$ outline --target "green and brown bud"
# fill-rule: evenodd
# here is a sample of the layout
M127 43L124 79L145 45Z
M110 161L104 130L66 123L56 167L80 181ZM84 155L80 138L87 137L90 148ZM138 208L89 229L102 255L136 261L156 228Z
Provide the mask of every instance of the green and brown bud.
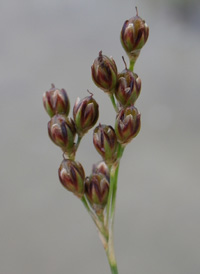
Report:
M91 176L86 178L85 183L85 193L91 205L94 209L97 214L101 213L105 206L107 202L109 191L109 183L104 175L100 174L92 174Z
M86 97L83 99L77 98L73 110L73 115L76 128L77 131L79 135L83 135L84 134L95 125L98 119L99 115L99 107L97 103L93 98L92 95L87 97Z
M67 93L64 88L60 90L56 88L55 87L52 83L52 88L48 91L46 91L43 95L43 104L45 109L49 115L51 117L52 117L57 114L62 114L67 116L69 114L70 106L70 102Z
M62 150L68 154L71 154L73 151L74 145L74 141L76 133L75 125L72 119L70 119L67 117L59 114L54 116L53 116L49 122L48 123L48 132L51 139L56 145L62 148Z
M141 48L143 47L147 40L149 35L149 28L145 22L142 18L138 16L138 12L136 7L136 16L131 18L128 20L126 20L122 28L120 37L122 46L128 55L130 59L134 61L134 63L139 55Z
M84 195L85 188L84 184L85 178L85 173L83 168L81 164L78 162L72 160L66 159L64 159L61 164L58 171L59 178L62 185L68 190L72 192L77 196L80 198Z
M133 105L139 96L140 95L141 87L141 79L138 77L139 76L126 68L127 69L123 70L119 75L118 73L118 81L117 86L115 91L115 95L120 104L124 107L128 106Z
M140 118L140 114L137 109L133 106L131 106L124 109L121 109L116 118L115 126L115 130L117 137L118 142L122 144L126 144L130 142L139 132L141 123Z
M112 91L115 87L117 83L117 67L115 62L112 57L108 58L107 56L103 55L101 50L99 53L99 56L95 59L93 64L91 68L92 76L92 78L94 82L97 86L103 90L108 93L111 93Z
M98 152L103 158L106 163L106 164L110 164L116 161L117 157L117 152L118 144L116 135L114 130L111 126L103 125L99 124L94 130L93 137L93 142L95 147Z
M98 162L99 163L93 165L92 172L94 174L100 174L105 176L109 183L110 181L110 174L109 169L105 162L103 161L102 161Z

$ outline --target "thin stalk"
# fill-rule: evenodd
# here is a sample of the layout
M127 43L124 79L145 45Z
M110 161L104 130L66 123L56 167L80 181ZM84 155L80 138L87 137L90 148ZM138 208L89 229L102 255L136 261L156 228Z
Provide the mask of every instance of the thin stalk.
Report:
M115 201L116 198L116 188L118 172L119 164L119 160L113 164L109 169L110 169L110 187L108 197L107 207L106 222L106 228L107 226L109 230L109 234L110 236L110 231L109 224L111 221L111 215L115 213L113 211L112 213L113 203L113 198ZM113 196L114 194L115 196ZM114 204L115 202L114 200Z
M108 229L109 221L110 213L110 209L112 202L113 185L113 182L110 177L110 182L109 191L107 203L106 210L106 220L105 225ZM112 166L109 166L109 174L111 174L111 170Z
M140 53L140 49L135 49L137 50L132 51L129 55L130 64L129 69L130 70L133 72L135 63Z
M103 240L102 242L104 245L103 241L106 242L108 241L108 233L106 229L100 219L95 214L90 207L87 200L85 196L84 195L81 199L81 200L85 207L95 224L98 229L100 234L101 234L101 240Z
M115 110L117 113L118 110L115 100L113 93L109 94L110 99Z
M133 72L134 70L135 61L134 60L130 60L130 63L129 70Z
M110 212L112 204L113 204L113 199L116 199L116 188L118 176L118 169L116 170L117 174L114 174L114 178L113 176L112 169L115 164L109 166L110 180L110 186L108 198L107 205L106 223L106 227L108 227L111 212ZM125 147L119 144L117 155L118 160L117 161L119 166L119 162L123 154ZM115 196L113 196L113 192L115 191ZM115 200L114 203L115 205Z
M116 201L117 185L119 168L120 162L124 149L125 148L120 145L119 144L118 155L118 159L110 168L110 187L107 208L107 215L106 224L108 227L109 238L108 239L108 248L106 251L112 274L118 274L117 264L115 256L114 245L114 223L115 209Z
M116 199L117 187L117 183L119 167L120 161L116 162L116 164L114 164L111 170L111 176L113 179L114 184L113 182L112 196L112 200L110 212L110 218L109 235L113 230L114 221L115 207Z
M76 153L81 141L83 136L82 135L78 135L78 138L76 144L74 146L72 151L70 152L72 153L66 153L64 150L63 155L64 160L65 158L66 157L71 160L75 160Z
M108 259L110 265L111 273L114 274L118 274L118 269L116 264L112 264L109 260L109 256Z
M115 208L116 196L117 186L117 182L119 166L120 161L118 161L114 163L111 169L110 176L110 183L112 186L112 188L110 190L111 194L111 198L109 208L109 229L108 227L109 233L108 244L107 255L111 270L111 271L113 274L117 274L118 272L117 268L117 264L115 256L114 245L114 222Z
M78 135L78 138L76 144L76 152L80 144L81 140L83 136L82 135Z

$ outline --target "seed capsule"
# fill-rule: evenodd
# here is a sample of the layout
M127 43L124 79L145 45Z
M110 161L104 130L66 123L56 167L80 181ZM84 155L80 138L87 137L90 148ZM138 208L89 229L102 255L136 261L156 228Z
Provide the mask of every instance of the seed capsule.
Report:
M66 159L64 160L63 160L59 168L58 173L61 184L68 190L72 192L77 196L80 198L84 195L84 191L85 187L84 188L85 173L82 165L78 162L72 160Z
M103 161L102 161L98 162L99 163L93 165L92 172L94 174L100 174L105 176L109 183L110 181L110 174L109 169L105 162Z
M73 151L75 135L76 135L76 131L75 126L73 120L66 117L62 115L58 114L58 115L53 116L49 122L48 123L48 130L49 136L54 143L58 146L62 148L62 150L68 154L69 154Z
M138 77L139 76L126 68L122 73L118 74L118 81L117 86L115 91L115 95L117 99L123 107L129 106L134 104L138 97L139 97L141 89L141 79Z
M70 102L67 93L64 89L58 90L60 89L55 88L55 87L52 83L52 88L48 91L46 91L43 95L43 104L45 109L49 115L51 117L52 117L57 114L62 114L68 116L70 108Z
M97 213L102 210L105 206L107 202L109 191L109 183L106 178L106 177L101 174L92 174L91 176L86 178L85 183L85 192L88 199L90 203L96 212Z
M92 78L95 84L100 88L106 92L111 93L114 88L115 88L117 81L117 67L114 60L111 58L106 57L108 56L102 55L102 51L100 51L99 54L99 56L95 59L93 64L91 68L92 76Z
M111 126L103 125L99 124L101 125L97 126L94 130L93 137L93 142L95 147L97 151L103 158L106 163L106 164L110 164L116 161L117 157L117 152L118 144L116 135L114 130Z
M139 132L141 123L140 119L140 115L138 111L134 106L131 106L124 109L121 109L116 118L115 126L115 130L117 137L118 142L122 144L126 144L130 142Z
M134 63L139 55L141 48L143 47L147 40L149 35L149 28L145 22L142 18L138 16L138 12L136 7L136 16L131 18L128 20L126 20L122 28L120 37L122 46L128 55L130 59L134 61Z
M99 107L97 103L93 98L92 96L88 96L81 100L80 98L77 98L73 110L73 115L76 128L77 131L79 135L83 135L84 134L95 125L98 119L99 115Z

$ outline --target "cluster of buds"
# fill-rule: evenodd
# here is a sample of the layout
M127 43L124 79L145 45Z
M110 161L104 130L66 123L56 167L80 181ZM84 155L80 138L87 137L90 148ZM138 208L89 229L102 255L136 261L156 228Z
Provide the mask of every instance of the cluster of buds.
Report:
M95 167L91 175L85 179L85 173L81 164L75 160L76 153L81 139L97 122L99 115L99 107L92 94L82 99L78 98L73 107L73 118L69 118L70 106L69 98L65 89L58 89L52 84L51 88L43 96L43 101L44 107L51 119L48 123L48 131L50 139L62 149L64 159L61 164L59 170L59 177L61 182L64 187L75 194L76 196L81 197L85 194L95 211L105 207L109 189L109 176L104 174L101 169L106 170L105 166L111 167L118 159L119 146L124 146L130 142L138 133L140 129L140 114L135 106L135 103L141 92L141 80L131 67L128 69L124 58L125 69L119 73L115 62L112 57L109 58L100 51L99 56L95 59L91 68L92 79L96 85L110 96L114 100L115 108L117 112L114 129L111 125L100 124L94 129L93 136L93 144L97 151L101 155L104 164L99 168ZM131 63L135 57L139 55L138 53L146 42L148 37L148 27L145 22L139 16L136 8L136 16L128 20L126 20L122 28L120 37L122 45L129 57Z
M74 193L77 197L81 198L85 192L85 173L83 168L81 164L77 161L75 161L76 152L78 148L79 143L84 134L90 130L96 123L98 119L99 115L99 107L97 103L94 99L92 94L82 99L78 98L75 103L73 109L73 118L69 117L70 106L70 102L67 93L64 89L59 90L52 84L51 90L46 91L43 95L43 103L44 107L51 119L48 123L48 133L50 138L54 144L60 147L63 153L64 159L61 164L58 172L60 181L63 186L68 190Z
M93 165L91 176L85 176L85 172L81 163L76 160L76 153L82 138L96 123L99 117L99 107L92 94L82 99L77 98L72 111L72 117L69 117L70 109L70 103L69 98L65 89L58 90L53 84L50 90L45 92L43 96L43 104L46 111L50 117L48 124L48 131L50 139L62 150L63 159L58 170L58 174L61 184L69 191L81 199L97 226L102 237L101 238L109 258L112 258L111 262L111 267L116 273L116 265L112 265L114 258L110 252L114 252L112 242L113 238L112 234L114 215L117 178L120 159L127 144L139 133L141 122L141 116L135 105L141 91L141 80L136 73L133 72L135 62L139 55L142 48L148 39L149 29L144 20L139 17L136 8L136 16L124 22L120 37L122 45L128 55L130 64L128 69L124 58L125 69L121 72L119 72L116 64L112 57L109 58L100 51L98 56L94 61L91 68L92 78L97 87L103 90L110 98L116 112L115 122L114 126L99 123L93 131L93 143L95 148L102 158L102 161L97 164Z
M120 73L119 73L115 62L112 57L109 58L100 51L99 56L95 59L91 68L92 78L95 84L104 91L109 94L113 101L114 99L115 108L117 112L115 124L115 130L110 126L100 125L94 129L93 142L96 149L107 163L108 164L112 164L117 158L117 150L118 144L125 146L128 143L137 135L140 129L140 114L135 106L135 103L141 92L141 80L136 73L133 72L133 62L135 63L141 49L147 41L149 29L144 20L143 20L138 16L138 12L136 7L136 16L124 22L120 36L122 45L129 57L130 64L130 68L128 69L123 56L123 60L125 64L125 69ZM116 101L118 106L116 108Z
M117 113L115 127L115 131L111 126L101 125L95 128L94 133L93 142L97 150L101 155L106 162L114 162L116 159L117 147L117 143L125 145L132 139L136 136L139 131L140 127L140 115L138 111L134 106L135 103L140 93L141 89L141 81L137 74L128 69L125 62L125 70L118 74L117 71L116 64L115 67L116 69L111 72L111 67L116 63L112 59L102 55L100 51L101 56L96 58L91 68L92 73L92 77L95 84L114 98L115 97L118 103ZM112 90L110 89L106 90L106 79L110 86L112 86ZM99 58L101 61L99 65ZM104 76L102 79L102 74ZM112 75L115 73L115 76Z

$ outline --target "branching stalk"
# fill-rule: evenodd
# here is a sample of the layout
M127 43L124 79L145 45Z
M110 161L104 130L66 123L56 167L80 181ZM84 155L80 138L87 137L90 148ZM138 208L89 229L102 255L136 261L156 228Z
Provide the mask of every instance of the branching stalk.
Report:
M101 235L101 236L104 240L106 243L108 240L108 233L103 223L94 212L89 205L87 200L84 195L81 200L83 203L85 207L95 224Z

